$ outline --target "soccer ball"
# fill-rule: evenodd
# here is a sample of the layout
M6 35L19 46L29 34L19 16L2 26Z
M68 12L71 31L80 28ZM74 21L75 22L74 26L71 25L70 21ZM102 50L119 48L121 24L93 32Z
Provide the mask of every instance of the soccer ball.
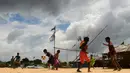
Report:
M41 57L44 61L46 58L46 56L41 56Z

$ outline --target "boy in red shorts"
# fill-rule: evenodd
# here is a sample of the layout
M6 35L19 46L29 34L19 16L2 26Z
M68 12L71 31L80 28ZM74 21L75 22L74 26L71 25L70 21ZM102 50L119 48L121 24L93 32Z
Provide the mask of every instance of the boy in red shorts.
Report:
M81 51L80 52L80 62L78 63L78 67L77 72L81 72L80 70L81 66L85 63L83 62L86 61L88 62L88 72L92 72L90 70L90 60L88 56L87 57L87 52L85 51L89 48L88 47L87 43L89 42L89 38L88 37L84 37L84 39L85 40L81 41L80 46Z

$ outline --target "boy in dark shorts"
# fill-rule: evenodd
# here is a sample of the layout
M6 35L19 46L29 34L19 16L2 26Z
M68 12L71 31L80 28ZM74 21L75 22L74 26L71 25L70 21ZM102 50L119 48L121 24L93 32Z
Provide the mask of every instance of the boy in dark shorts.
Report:
M109 50L108 56L109 54L110 58L111 56L112 64L115 66L114 71L116 70L120 71L121 70L121 66L119 64L116 59L116 51L110 39L110 37L106 37L105 40L108 44L104 44L103 42L103 45L108 46Z
M80 70L81 66L85 63L83 62L86 61L88 62L88 72L92 72L90 70L91 65L90 64L90 60L88 56L86 50L87 52L88 47L87 43L89 42L89 38L88 37L84 37L84 39L85 40L81 41L80 46L81 51L80 52L80 62L78 63L78 67L77 72L81 72Z
M47 55L45 56L49 57L49 60L47 61L49 69L50 69L50 65L54 67L54 57L49 51L48 53L46 49L43 50L43 52Z

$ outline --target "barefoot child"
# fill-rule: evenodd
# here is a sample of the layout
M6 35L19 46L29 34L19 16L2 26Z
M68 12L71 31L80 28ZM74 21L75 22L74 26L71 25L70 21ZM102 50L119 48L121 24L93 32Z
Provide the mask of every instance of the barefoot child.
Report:
M57 50L57 52L54 56L55 64L54 65L56 69L57 70L58 70L59 62L58 57L59 59L59 56L60 50Z
M89 38L88 37L84 37L84 39L85 40L81 41L80 46L81 51L80 52L80 62L78 63L78 67L77 72L81 72L80 70L81 66L85 63L83 62L86 61L88 62L88 72L92 72L90 70L90 59L88 58L86 50L88 49L88 47L87 43L89 42Z
M50 70L50 65L53 66L54 66L54 56L50 53L46 51L48 50L44 49L43 52L47 55L45 56L49 57L49 59L47 63L48 63L48 66Z
M20 58L19 53L17 53L17 56L16 54L14 61L15 59L14 65L15 63L15 67L19 67L20 66L20 62L21 56Z
M14 56L12 56L11 61L11 68L14 68L14 58L15 60Z
M93 56L94 55L91 55L91 64L90 62L91 67L93 67L94 69L95 59Z
M108 54L111 58L112 62L115 67L114 71L118 69L120 71L121 70L121 66L119 64L116 59L116 52L114 47L110 39L110 37L106 37L105 40L108 44L106 44L102 43L106 46L108 46L109 50L109 53Z

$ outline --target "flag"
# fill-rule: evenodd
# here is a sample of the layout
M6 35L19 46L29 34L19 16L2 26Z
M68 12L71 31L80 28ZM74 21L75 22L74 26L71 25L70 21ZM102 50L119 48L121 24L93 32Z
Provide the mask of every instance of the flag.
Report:
M55 33L54 32L50 38L49 37L50 41L50 42L54 41L55 37Z
M80 41L82 40L81 36L79 36L77 40Z
M56 26L55 26L50 30L52 31L56 29Z

